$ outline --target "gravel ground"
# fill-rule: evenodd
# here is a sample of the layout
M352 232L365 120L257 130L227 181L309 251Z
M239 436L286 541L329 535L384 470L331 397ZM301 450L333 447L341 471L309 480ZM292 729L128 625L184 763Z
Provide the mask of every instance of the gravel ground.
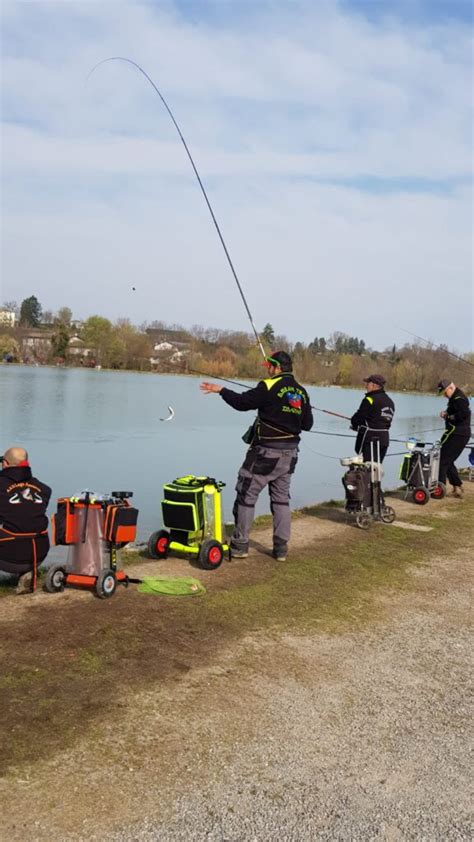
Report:
M191 777L166 810L165 818L150 817L103 839L114 840L298 840L466 840L474 838L470 821L469 758L469 591L466 587L471 552L453 559L436 561L431 568L417 572L418 588L412 593L386 596L387 620L360 633L335 636L282 637L278 640L246 640L245 650L254 657L257 666L236 682L232 674L226 677L229 706L211 709L199 722L200 735L207 735L200 752L192 761ZM239 723L240 734L225 740L228 719ZM198 727L190 720L187 727Z
M45 760L21 769L0 783L2 807L1 840L90 842L222 840L229 842L309 842L313 840L474 840L469 810L473 799L469 783L470 699L472 664L470 632L473 541L466 538L464 549L451 553L447 530L445 552L425 566L412 568L410 585L396 591L381 589L376 596L378 619L360 625L361 608L354 604L354 628L335 634L320 632L273 634L254 633L224 649L217 631L211 666L185 671L186 653L180 677L126 694L118 693L112 708L83 740ZM307 539L317 540L327 527L314 517L303 522ZM457 501L439 503L438 516L448 518ZM349 530L344 524L331 524L331 529ZM35 603L43 610L42 594ZM33 609L25 603L24 615Z

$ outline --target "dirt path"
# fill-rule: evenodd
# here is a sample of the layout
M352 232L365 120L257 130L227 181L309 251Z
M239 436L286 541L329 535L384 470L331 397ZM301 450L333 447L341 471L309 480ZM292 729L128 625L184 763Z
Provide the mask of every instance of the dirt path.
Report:
M474 486L467 486L467 501L450 500L422 508L396 501L397 518L406 524L430 528L428 533L413 532L414 553L425 539L438 548L426 564L412 566L400 584L395 577L374 592L375 612L371 613L362 591L354 591L343 620L328 628L322 606L329 596L321 587L314 590L312 623L302 621L297 609L304 596L298 592L282 628L262 627L255 615L240 634L220 621L198 625L206 602L142 602L131 593L104 605L84 594L1 599L2 653L8 666L16 656L26 670L44 670L37 697L28 671L15 687L19 704L25 692L38 707L38 718L28 724L31 740L45 741L44 721L62 737L10 764L1 784L3 833L8 840L157 839L162 840L471 839L468 823L469 620L474 531L472 518L460 519L460 505L472 513ZM346 525L341 511L322 507L295 522L294 553L309 547L313 556L332 546L337 557L350 543L368 547L368 537ZM235 587L250 578L256 591L274 575L274 562L257 551L269 545L269 534L262 530L248 562L207 576L209 601L239 598ZM127 659L121 649L121 672L96 672L98 651L90 646L104 627L113 629L117 640L142 624L149 644ZM394 526L373 529L369 544L379 549L380 565L398 562L389 556L406 553L412 535ZM41 653L67 676L65 696L42 664ZM301 585L289 564L280 575L288 593ZM68 720L74 734L63 741L59 724ZM46 687L54 688L54 698L44 700ZM97 710L87 712L87 693ZM81 658L81 675L76 674L76 656ZM114 646L107 632L105 644ZM84 668L89 679L84 688Z

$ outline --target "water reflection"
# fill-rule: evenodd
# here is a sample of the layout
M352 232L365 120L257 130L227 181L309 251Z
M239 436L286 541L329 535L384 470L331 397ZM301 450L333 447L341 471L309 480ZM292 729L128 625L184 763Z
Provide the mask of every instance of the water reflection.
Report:
M113 487L134 490L136 504L140 510L139 535L144 538L159 525L161 486L177 476L189 473L214 476L225 481L224 504L226 518L230 520L236 474L246 448L240 437L248 426L251 415L233 411L216 395L203 396L199 391L199 379L157 375L75 369L19 367L0 365L0 412L3 448L16 442L28 448L35 473L53 487L53 499L87 488L98 491L110 491ZM304 434L299 461L292 488L292 506L298 507L325 499L342 497L340 456L352 454L354 437L349 430L347 421L315 412L316 434ZM397 407L392 436L404 440L418 432L442 427L438 414L444 403L435 397L404 394L393 395ZM308 391L315 406L351 415L360 403L363 391L326 387L310 387ZM386 487L397 485L401 457L388 455L385 462ZM167 415L168 404L174 407L176 415L172 422L164 423L158 419ZM264 494L259 502L258 512L268 511L268 497ZM393 442L389 452L400 453L404 445ZM437 432L423 433L423 437L433 441Z

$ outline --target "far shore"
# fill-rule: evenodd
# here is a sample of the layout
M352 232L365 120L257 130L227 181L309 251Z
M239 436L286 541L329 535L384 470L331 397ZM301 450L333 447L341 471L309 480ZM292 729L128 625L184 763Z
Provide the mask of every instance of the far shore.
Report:
M207 373L197 374L190 372L154 371L139 371L135 369L122 369L89 367L46 364L8 363L1 361L0 365L4 367L25 370L44 369L76 371L87 371L99 373L104 372L110 374L129 374L170 377L188 377L197 379L205 377L211 380L226 382L237 378L251 384L263 378L256 376L252 378L237 374L227 378L222 378L214 374ZM360 387L356 385L345 385L322 383L304 383L308 387L331 389L336 389L365 392L363 382ZM387 383L387 391L394 394L410 395L424 397L430 396L439 397L437 392L429 392L391 389Z

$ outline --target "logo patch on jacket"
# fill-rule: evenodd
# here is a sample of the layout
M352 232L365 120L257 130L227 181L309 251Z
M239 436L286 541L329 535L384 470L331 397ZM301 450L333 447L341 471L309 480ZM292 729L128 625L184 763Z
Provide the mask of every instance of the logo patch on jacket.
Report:
M16 491L9 497L8 502L13 505L22 503L23 502L39 504L43 503L43 499L40 493L40 489L36 486L26 483L18 483L9 487L7 490L8 494L15 489L21 489Z
M296 409L301 409L302 403L302 399L300 395L296 393L288 393L287 395L288 401L290 406Z

